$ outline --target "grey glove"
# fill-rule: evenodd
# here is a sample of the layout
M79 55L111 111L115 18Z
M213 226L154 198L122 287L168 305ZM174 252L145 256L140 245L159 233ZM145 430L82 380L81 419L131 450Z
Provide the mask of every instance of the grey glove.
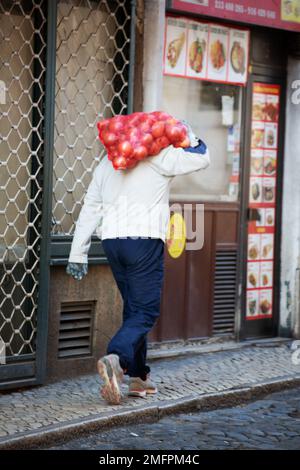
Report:
M181 120L182 124L187 128L188 136L188 137L190 141L190 145L191 147L195 147L199 144L199 140L195 135L190 125L187 121L183 120Z
M66 273L72 276L75 280L79 280L79 281L87 274L88 270L88 264L86 263L75 263L69 262L66 269Z

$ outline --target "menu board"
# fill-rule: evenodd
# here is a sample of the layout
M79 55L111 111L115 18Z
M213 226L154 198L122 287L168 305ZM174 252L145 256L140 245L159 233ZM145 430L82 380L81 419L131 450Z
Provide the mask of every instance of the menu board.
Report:
M247 275L246 320L255 320L265 318L271 318L273 313L273 287L274 253L276 199L278 128L280 86L276 85L260 83L254 83L253 85L250 170L249 187L249 208L257 210L259 220L253 220L248 223Z
M164 74L167 75L226 83L231 83L239 85L246 85L248 76L249 38L250 34L249 30L243 29L225 27L221 25L201 22L180 17L167 16L166 21L164 59Z

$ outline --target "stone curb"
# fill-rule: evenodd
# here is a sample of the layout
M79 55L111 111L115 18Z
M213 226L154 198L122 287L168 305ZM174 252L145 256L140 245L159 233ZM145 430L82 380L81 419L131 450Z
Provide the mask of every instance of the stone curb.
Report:
M236 406L259 398L265 395L285 389L293 388L300 385L300 374L292 376L287 376L262 382L252 385L236 388L229 389L225 391L200 395L191 395L178 399L162 401L159 405L154 405L143 406L136 408L126 408L119 411L101 414L66 422L59 425L50 425L40 430L25 432L13 437L0 439L0 450L27 449L31 449L41 446L48 446L64 442L71 438L75 438L91 432L100 431L115 426L139 423L140 418L143 423L156 421L165 416L182 412L190 412L199 410L206 411L220 408Z
M183 357L202 354L208 354L217 352L230 351L245 349L252 347L260 347L264 348L268 347L272 348L281 346L285 344L290 344L293 340L289 338L271 338L273 339L259 340L252 340L240 342L233 341L228 343L220 341L201 343L198 345L183 344L179 346L170 346L169 348L155 347L149 348L147 355L147 359L151 361L172 358Z

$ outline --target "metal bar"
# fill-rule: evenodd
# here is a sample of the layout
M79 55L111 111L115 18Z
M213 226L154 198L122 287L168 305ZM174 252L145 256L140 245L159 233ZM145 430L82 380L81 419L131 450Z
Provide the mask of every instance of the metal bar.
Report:
M65 236L56 236L52 237L51 248L50 265L67 265L68 259L68 254L70 251L72 240L72 236L67 235ZM108 264L107 258L103 249L102 244L100 239L95 236L92 236L91 244L88 256L88 261L89 265L94 264Z
M33 361L31 362L23 363L19 364L15 364L1 365L1 390L2 388L2 382L10 380L16 380L20 379L21 380L25 379L26 380L29 378L33 378L35 374L35 362Z
M55 101L55 75L56 53L56 33L57 11L57 0L47 0L47 34L46 83L45 106L44 162L43 163L43 194L41 240L40 262L39 285L38 311L37 318L37 344L36 357L37 383L42 383L46 374L46 370L48 323L48 307L50 276L50 243L51 239L50 235L51 227L52 199L53 151L54 139L54 123Z
M130 43L129 66L128 90L128 100L127 113L130 114L133 112L134 96L134 85L135 63L135 48L136 26L136 0L131 0L131 12L130 35Z

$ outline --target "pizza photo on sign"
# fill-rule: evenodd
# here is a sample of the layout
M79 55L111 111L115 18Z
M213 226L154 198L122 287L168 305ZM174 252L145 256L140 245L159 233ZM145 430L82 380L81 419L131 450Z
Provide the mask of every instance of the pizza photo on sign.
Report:
M235 41L231 49L230 57L231 65L234 71L238 74L244 74L245 70L246 62L246 53L244 48L240 43L239 41Z
M228 77L228 81L235 83L245 84L247 80L248 59L249 43L249 34L250 34L248 30L241 30L231 28L229 35L229 58Z

